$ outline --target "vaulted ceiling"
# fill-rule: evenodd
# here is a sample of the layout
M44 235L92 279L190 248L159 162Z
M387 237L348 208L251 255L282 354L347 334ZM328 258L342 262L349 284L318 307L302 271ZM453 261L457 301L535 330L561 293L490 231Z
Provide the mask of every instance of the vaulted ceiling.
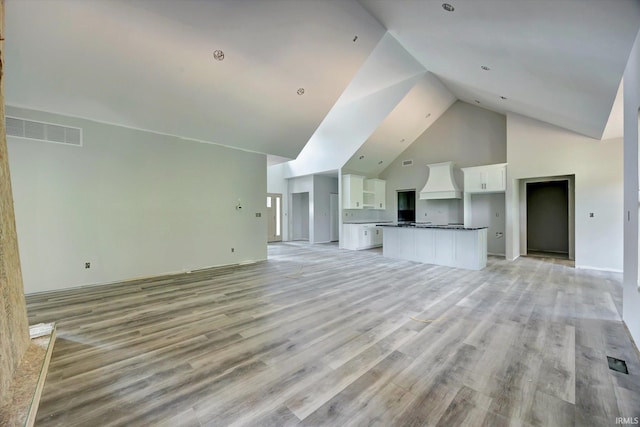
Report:
M384 34L384 28L355 1L169 0L7 0L6 8L6 103L186 137L289 158L295 158ZM213 58L216 49L225 53L222 62Z
M374 172L399 154L399 140L410 142L430 125L425 113L433 115L431 123L455 98L499 112L513 112L545 121L597 139L603 136L632 44L640 26L640 0L447 0L455 10L446 11L441 0L181 0L6 0L6 103L185 137L288 158L296 158L336 107L358 100L358 90L366 90L373 80L381 92L386 84L374 74L358 73L387 33L424 70L395 106L387 106L388 116L378 119L368 135L360 136L374 162L366 168ZM389 76L388 87L400 84L393 80L394 60L380 65ZM224 52L224 60L214 59L216 49Z

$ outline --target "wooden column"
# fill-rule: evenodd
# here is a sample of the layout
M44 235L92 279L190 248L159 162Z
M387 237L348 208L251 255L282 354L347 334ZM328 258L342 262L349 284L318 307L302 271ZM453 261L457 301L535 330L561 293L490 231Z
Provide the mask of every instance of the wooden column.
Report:
M4 106L4 38L5 34L4 23L4 0L0 0L0 405L7 399L9 387L14 373L26 350L30 343L29 330L19 256L11 184L7 151Z

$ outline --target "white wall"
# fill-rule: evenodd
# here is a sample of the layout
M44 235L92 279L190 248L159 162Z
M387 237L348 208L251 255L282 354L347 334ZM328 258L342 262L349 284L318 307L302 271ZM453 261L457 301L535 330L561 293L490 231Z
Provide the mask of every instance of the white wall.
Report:
M325 175L310 175L306 176L288 179L288 191L290 202L289 215L282 226L290 229L291 240L298 240L301 235L300 227L307 227L308 230L304 236L312 243L321 243L331 241L330 230L330 193L338 193L338 178ZM303 207L299 198L294 199L294 195L300 193L308 193L308 203ZM306 215L302 212L302 208L308 211Z
M505 228L505 193L492 193L490 194L471 194L472 216L470 226L475 227L488 227L487 234L488 232L488 254L505 256L505 240L504 236Z
M575 257L576 267L622 271L622 220L621 216L623 199L622 188L622 138L603 141L598 141L546 123L515 114L507 114L507 204L506 255L508 259L514 259L520 255L520 227L519 210L520 192L518 187L519 179L566 175L575 175ZM595 217L588 217L592 211Z
M310 237L309 218L309 204L310 194L306 191L301 193L291 193L292 213L291 232L292 240L304 240L308 241Z
M284 169L287 165L283 163L278 164L267 167L267 193L277 193L282 194L282 240L285 241L289 240L289 229L288 225L289 213L289 205L288 182L284 175Z
M638 163L638 144L640 101L640 32L634 44L624 75L624 215L627 219L624 223L624 255L623 294L623 318L637 345L640 345L640 296L638 289L638 183L639 176Z
M283 193L283 204L284 208L283 215L283 241L296 240L300 235L300 230L293 228L300 227L300 221L296 221L291 215L297 215L296 211L300 211L300 205L295 206L290 199L292 194L305 192L309 193L309 214L305 220L307 224L311 224L310 230L305 232L305 238L309 239L310 243L331 242L330 229L330 193L338 194L338 178L327 175L310 175L294 178L285 179L288 169L287 163L283 163L267 167L267 186L268 192Z
M83 128L85 146L77 147L8 137L8 142L20 251L26 293L124 280L132 278L266 259L266 158L262 155L79 119L41 112L8 107L7 115ZM235 208L239 198L244 208L239 212ZM86 261L91 263L91 269L83 268Z
M426 183L428 176L427 164L448 161L454 161L456 168L456 178L459 188L463 189L463 176L459 168L506 162L506 119L504 115L489 111L458 100L431 126L413 143L393 161L391 165L380 174L380 178L386 180L386 197L387 209L384 217L397 221L397 190L414 189L419 193ZM418 200L416 204L416 220L422 222L445 223L463 221L463 204L461 200ZM488 238L490 248L504 244L496 239L494 231ZM412 159L413 166L405 167L401 165L402 161Z
M312 244L314 241L314 228L308 225L314 223L314 192L313 175L294 178L288 180L289 206L289 220L284 222L283 227L289 228L289 235L291 240L298 240L302 237L309 240ZM297 197L294 204L294 193L308 193L308 203L303 206L300 198ZM307 229L306 234L299 229L301 226ZM305 209L307 214L304 213Z
M338 179L330 176L318 175L313 176L314 188L314 221L313 225L314 231L314 238L313 243L331 242L331 226L330 221L331 217L330 210L330 193L338 194Z

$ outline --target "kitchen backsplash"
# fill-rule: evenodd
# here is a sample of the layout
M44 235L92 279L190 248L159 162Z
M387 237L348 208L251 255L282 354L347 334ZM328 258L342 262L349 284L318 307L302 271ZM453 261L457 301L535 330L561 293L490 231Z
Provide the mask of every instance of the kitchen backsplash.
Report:
M343 222L370 221L372 222L393 220L395 218L388 218L387 211L383 210L363 209L345 209L342 214L343 218Z
M418 200L416 204L416 222L430 222L433 224L443 225L463 222L463 208L462 201L457 199L447 199L445 200Z

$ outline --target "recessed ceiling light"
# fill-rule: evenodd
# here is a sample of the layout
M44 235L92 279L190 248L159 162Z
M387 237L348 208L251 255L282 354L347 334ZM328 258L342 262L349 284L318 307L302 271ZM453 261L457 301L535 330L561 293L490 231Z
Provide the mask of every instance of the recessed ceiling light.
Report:
M449 12L453 12L455 9L451 4L447 3L443 3L442 6L444 10Z
M301 96L305 93L305 89L304 88L300 88L297 90L297 94Z
M353 39L353 42L356 42L358 38L358 37L356 34Z
M479 104L480 104L480 101L476 99L475 102Z
M216 60L220 61L224 60L225 56L224 52L221 50L216 50L213 52L213 56Z
M360 160L364 159L365 156L364 155L360 155L359 158Z
M481 67L482 70L488 71L491 69L487 66L483 65Z
M507 97L503 96L501 96L499 97L503 100L507 100Z
M383 164L383 161L382 160L378 162L379 165Z

